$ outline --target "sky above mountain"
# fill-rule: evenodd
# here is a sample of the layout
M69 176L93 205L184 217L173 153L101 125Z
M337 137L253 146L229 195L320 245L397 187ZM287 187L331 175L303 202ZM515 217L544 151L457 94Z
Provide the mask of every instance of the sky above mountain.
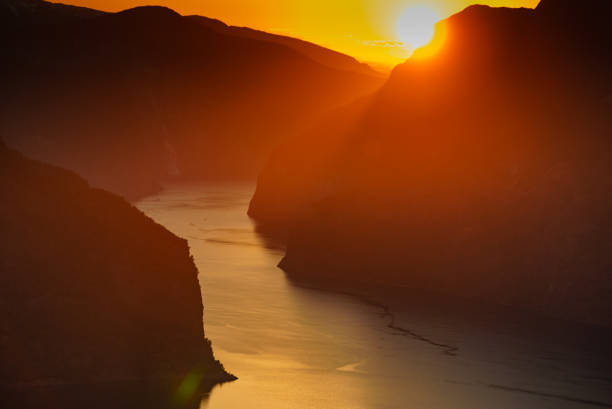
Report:
M485 0L478 2L464 0L278 0L68 0L67 3L109 11L119 11L130 7L155 4L169 7L184 15L197 14L219 19L231 25L246 26L271 32L305 39L354 56L363 61L392 65L399 63L409 56L414 48L420 46L428 37L434 20L444 18L474 3L512 7L535 7L540 0Z

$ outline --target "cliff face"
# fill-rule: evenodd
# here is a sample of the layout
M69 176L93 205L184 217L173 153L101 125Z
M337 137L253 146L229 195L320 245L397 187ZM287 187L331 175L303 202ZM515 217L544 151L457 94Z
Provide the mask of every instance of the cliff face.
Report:
M372 283L427 288L514 305L561 317L612 325L611 306L606 295L612 288L612 225L610 216L612 188L608 177L612 155L610 108L612 91L611 66L612 35L603 20L610 6L605 1L569 2L550 0L534 10L473 6L439 24L438 31L446 36L441 48L427 58L425 49L394 70L386 86L367 101L360 115L353 116L331 143L327 143L328 124L304 138L319 150L310 164L316 169L303 172L292 164L305 141L281 146L262 174L249 213L262 223L289 229L288 251L282 267L304 279L314 275ZM283 183L296 173L296 184Z
M89 187L85 181L68 171L27 159L2 145L0 149L0 185L2 192L0 203L0 308L3 318L0 324L0 386L12 390L25 390L27 396L31 388L74 384L87 385L127 381L175 381L195 372L210 384L233 379L214 358L210 344L203 334L203 309L196 268L190 256L186 241L175 236L115 195ZM93 395L89 400L103 402L105 397ZM43 406L56 407L52 397Z
M159 181L168 177L235 179L255 177L274 145L304 128L329 109L349 102L358 96L372 92L384 81L348 57L314 47L318 62L308 56L312 47L269 35L202 23L210 20L194 17L183 17L169 9L158 7L142 7L113 14L77 10L36 0L12 0L9 5L0 5L0 43L6 60L11 62L0 67L0 84L5 92L0 107L0 129L8 144L32 157L76 171L94 185L133 198L154 190ZM24 7L31 3L37 7Z

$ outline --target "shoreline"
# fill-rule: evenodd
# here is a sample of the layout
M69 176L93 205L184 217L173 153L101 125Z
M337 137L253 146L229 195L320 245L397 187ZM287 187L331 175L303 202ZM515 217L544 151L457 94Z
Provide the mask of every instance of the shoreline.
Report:
M382 310L381 318L389 318L389 322L385 326L385 327L398 332L402 335L427 344L434 347L441 349L443 354L454 357L458 355L459 347L436 341L408 328L403 327L396 324L396 317L397 313L393 311L391 306L375 299L373 294L364 294L354 288L353 291L349 290L340 290L324 284L310 284L303 281L293 281L292 284L298 286L296 287L332 294L340 295L356 299L366 305Z

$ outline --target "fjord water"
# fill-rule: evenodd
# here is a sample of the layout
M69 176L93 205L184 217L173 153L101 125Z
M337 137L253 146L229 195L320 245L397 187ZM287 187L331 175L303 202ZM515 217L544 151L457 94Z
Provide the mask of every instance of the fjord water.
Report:
M521 314L469 304L463 309L435 307L435 297L406 291L397 295L373 296L373 302L349 295L315 290L294 284L276 266L282 257L283 251L257 234L246 213L253 185L217 184L213 185L172 185L157 195L142 200L136 205L149 216L189 242L203 290L205 333L212 342L216 357L240 380L215 387L208 396L203 397L200 407L212 409L341 409L396 409L415 408L456 409L573 408L612 407L612 375L608 348L612 341L608 331L567 324L559 327L521 322Z

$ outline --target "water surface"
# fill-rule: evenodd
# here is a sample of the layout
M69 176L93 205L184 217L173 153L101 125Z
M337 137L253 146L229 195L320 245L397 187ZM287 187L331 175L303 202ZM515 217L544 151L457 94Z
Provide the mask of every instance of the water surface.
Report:
M459 314L453 309L424 307L418 295L396 294L383 301L391 306L388 310L359 297L305 288L294 284L276 266L284 253L257 235L246 212L254 185L218 184L214 185L170 185L160 194L140 201L137 206L152 218L188 241L198 269L203 290L205 330L217 358L240 380L215 387L202 401L201 408L218 409L350 409L489 409L522 408L547 409L612 407L612 382L607 348L612 339L607 332L576 327L563 328L560 332L539 330L540 326L518 324L511 314L472 305L466 309L477 313Z

